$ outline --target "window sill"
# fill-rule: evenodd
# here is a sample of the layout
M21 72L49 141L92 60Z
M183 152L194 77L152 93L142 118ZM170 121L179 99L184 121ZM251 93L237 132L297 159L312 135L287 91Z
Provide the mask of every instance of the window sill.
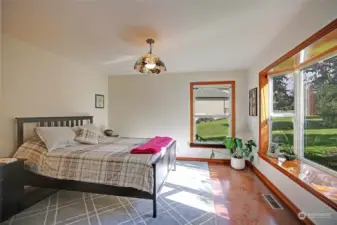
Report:
M259 153L259 156L275 168L291 179L299 185L305 189L318 198L326 204L335 210L337 210L337 178L329 174L315 168L299 160L287 161L282 164L278 164L278 160L274 158L266 156L266 155Z
M191 143L189 144L191 148L212 148L225 149L225 146L222 144L210 144L204 143L206 144L202 143Z

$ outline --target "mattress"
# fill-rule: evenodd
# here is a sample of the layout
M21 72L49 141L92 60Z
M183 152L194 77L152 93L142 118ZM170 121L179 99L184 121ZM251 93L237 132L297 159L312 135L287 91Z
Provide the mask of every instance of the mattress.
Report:
M107 138L109 137L100 138L99 144L95 145L78 144L48 152L46 146L38 137L29 140L21 145L13 157L26 159L25 164L25 169L37 174L58 179L71 180L117 186L120 187L131 187L152 194L154 182L152 164L163 154L165 154L165 148L162 152L153 155L147 154L129 154L132 149L148 141L150 139L140 138ZM170 146L172 142L167 145Z

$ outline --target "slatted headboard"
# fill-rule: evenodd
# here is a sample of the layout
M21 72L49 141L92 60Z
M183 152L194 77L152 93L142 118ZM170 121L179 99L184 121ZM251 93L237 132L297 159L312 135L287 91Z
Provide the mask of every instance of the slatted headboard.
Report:
M17 123L17 147L19 147L23 144L24 136L24 124L27 123L35 123L38 125L36 126L45 127L61 127L68 126L70 127L79 126L83 125L85 121L91 123L93 123L93 116L71 116L69 117L19 117L15 118Z

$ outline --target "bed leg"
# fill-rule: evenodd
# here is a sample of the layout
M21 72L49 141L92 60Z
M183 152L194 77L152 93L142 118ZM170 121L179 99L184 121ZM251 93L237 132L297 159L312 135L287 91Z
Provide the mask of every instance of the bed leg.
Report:
M157 216L157 200L155 197L153 200L153 218L156 218Z
M176 171L176 160L177 162L176 157L176 143L174 146L174 160L173 171Z
M153 218L156 218L157 214L157 172L156 168L157 170L156 164L153 164L153 173L154 177L153 194L152 198L153 202Z

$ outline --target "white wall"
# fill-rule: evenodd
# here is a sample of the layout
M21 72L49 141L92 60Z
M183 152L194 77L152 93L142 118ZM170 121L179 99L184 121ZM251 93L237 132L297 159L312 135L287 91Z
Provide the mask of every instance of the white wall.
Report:
M323 27L337 17L337 0L313 0L307 2L301 10L277 37L256 59L249 72L248 82L248 89L250 89L258 86L258 73L267 66ZM318 224L336 224L337 217L337 213L321 201L295 183L287 177L271 166L262 159L257 158L254 163L257 168L276 186L292 201L302 210L306 212L332 212L333 219L322 219L312 218L313 221ZM255 140L258 141L258 117L249 117L249 126Z
M226 72L211 72L203 73L173 74L163 73L157 76L149 75L109 76L109 126L115 130L123 136L146 137L151 137L157 135L166 135L171 136L177 140L178 144L178 156L183 157L210 158L210 149L205 149L189 148L190 122L190 111L189 104L190 98L189 87L189 83L195 81L217 81L236 80L236 131L239 136L247 130L247 120L248 110L247 71L228 71ZM228 156L217 153L216 158L223 158Z
M19 41L9 36L3 35L2 40L2 88L4 102L1 106L1 112L4 114L2 120L2 128L3 132L1 136L3 144L0 150L0 156L7 156L12 154L15 149L15 128L14 117L61 116L88 115L94 116L94 120L99 126L107 126L107 103L104 109L96 109L94 103L94 97L95 93L102 94L107 98L108 90L108 77L104 75L98 74L82 65L73 62L47 51L35 47Z

